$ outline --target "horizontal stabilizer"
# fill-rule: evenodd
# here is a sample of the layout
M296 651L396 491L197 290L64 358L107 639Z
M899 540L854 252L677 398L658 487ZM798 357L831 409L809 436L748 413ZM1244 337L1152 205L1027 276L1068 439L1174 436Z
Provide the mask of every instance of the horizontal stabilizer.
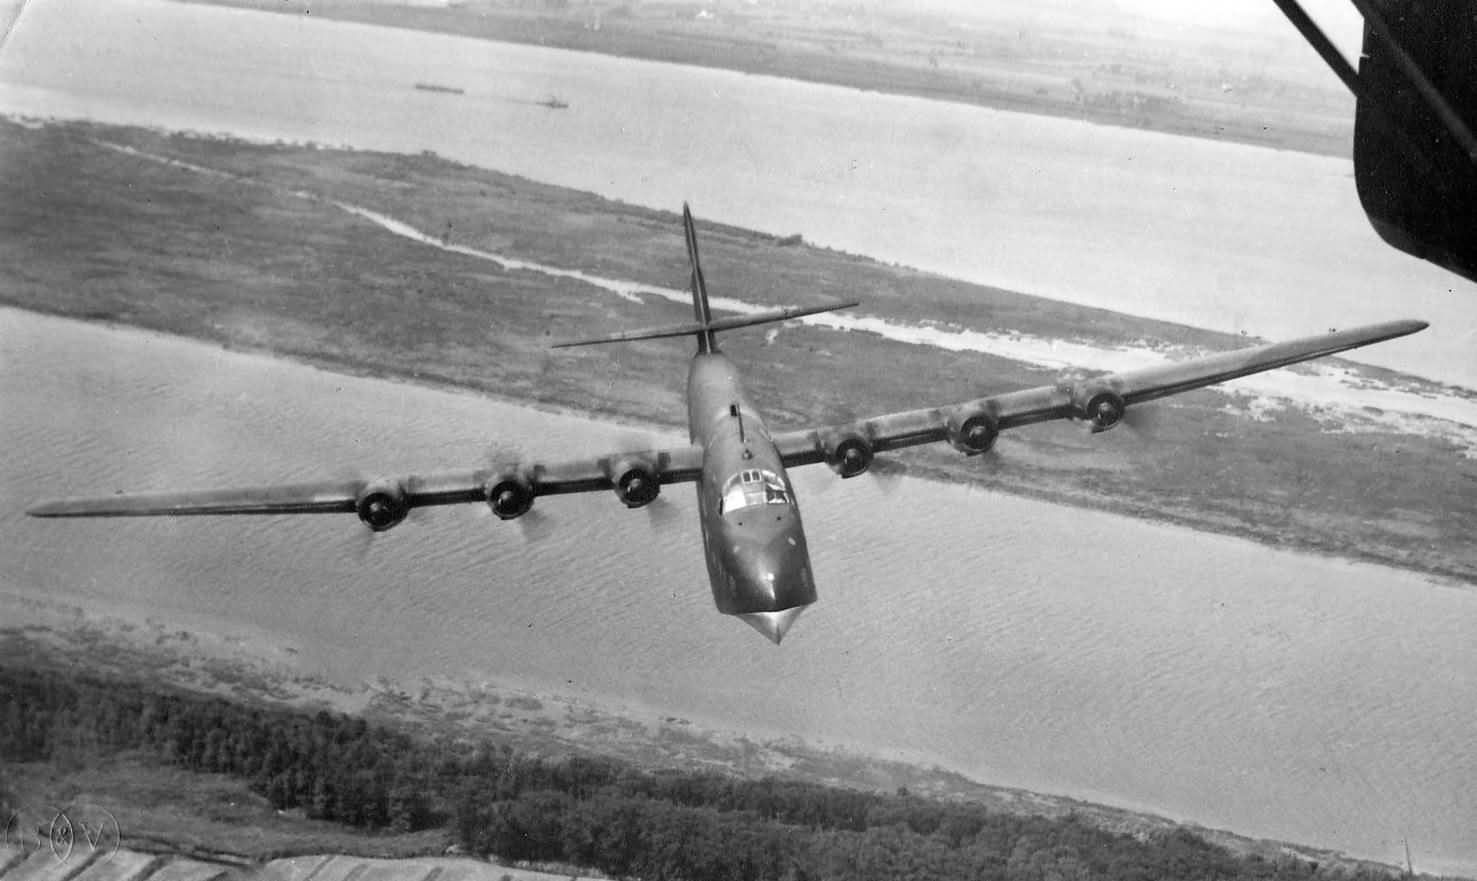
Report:
M552 348L564 348L607 343L673 337L729 330L768 323L779 322L814 314L859 306L859 300L843 303L809 307L792 307L750 315L739 315L702 322L692 322L664 327L633 330L595 338L555 343Z

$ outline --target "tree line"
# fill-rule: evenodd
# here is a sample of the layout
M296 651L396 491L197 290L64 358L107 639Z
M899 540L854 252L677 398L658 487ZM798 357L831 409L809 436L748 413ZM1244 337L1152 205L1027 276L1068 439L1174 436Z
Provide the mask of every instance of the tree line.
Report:
M554 758L526 754L490 740L474 743L452 738L420 738L349 715L256 705L113 678L0 666L0 755L11 761L38 761L142 749L186 768L241 777L276 807L372 830L406 831L446 826L468 852L509 861L553 861L593 868L617 878L805 881L973 878L988 881L1149 881L1159 879L1383 881L1390 876L1372 868L1352 872L1290 857L1273 861L1237 856L1183 829L1143 836L1112 833L1075 818L1025 816L989 810L977 804L821 785L776 777L748 779L713 773L643 770L622 761L578 755Z

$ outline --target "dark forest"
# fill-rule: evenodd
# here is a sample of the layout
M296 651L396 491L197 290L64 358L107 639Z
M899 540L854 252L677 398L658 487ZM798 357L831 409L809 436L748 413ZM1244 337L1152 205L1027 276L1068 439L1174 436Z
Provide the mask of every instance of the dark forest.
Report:
M971 803L819 785L773 777L757 779L673 770L652 772L615 760L583 756L536 757L493 742L419 738L347 715L248 704L129 681L0 667L0 754L9 762L35 762L81 754L100 758L140 751L187 769L238 776L278 808L361 828L390 832L447 827L467 852L505 862L552 862L585 867L619 878L740 880L745 879L1022 879L1026 881L1193 879L1384 879L1390 876L1370 867L1352 871L1292 857L1275 861L1235 855L1183 829L1146 837L1112 833L1072 817L1057 819L992 811Z

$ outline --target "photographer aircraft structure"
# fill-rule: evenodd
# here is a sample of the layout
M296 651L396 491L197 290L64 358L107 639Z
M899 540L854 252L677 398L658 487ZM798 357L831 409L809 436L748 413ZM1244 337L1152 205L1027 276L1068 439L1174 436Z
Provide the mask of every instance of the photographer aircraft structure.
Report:
M503 521L524 516L539 497L581 492L612 491L628 509L652 504L666 484L696 482L701 534L713 598L720 613L739 617L778 644L801 611L818 600L803 524L787 468L824 462L843 479L866 473L876 452L945 441L967 456L989 452L1001 431L1050 420L1081 420L1093 433L1115 428L1131 405L1417 332L1428 325L1415 320L1384 323L1158 366L801 431L771 432L744 391L736 365L718 349L717 333L857 305L853 303L776 310L755 315L715 318L710 311L692 215L684 204L683 222L690 265L694 320L690 323L559 344L569 346L692 335L698 348L689 368L687 399L690 444L676 448L617 453L566 463L520 462L453 473L217 490L131 494L43 502L27 512L36 517L353 514L375 533L393 528L415 507L485 503Z

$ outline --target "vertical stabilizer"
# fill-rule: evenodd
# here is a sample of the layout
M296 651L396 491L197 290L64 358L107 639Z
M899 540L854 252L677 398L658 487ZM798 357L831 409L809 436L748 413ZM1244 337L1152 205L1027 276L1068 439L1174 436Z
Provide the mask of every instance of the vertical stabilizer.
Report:
M695 322L613 333L597 337L565 341L551 344L555 348L582 346L614 342L642 340L692 335L697 336L699 353L717 352L715 332L785 321L810 315L858 305L855 301L816 306L794 306L759 312L748 312L715 320L711 315L704 278L700 264L695 226L689 206L684 202L683 217L685 238L691 269L691 290L693 299Z
M686 244L691 270L691 289L693 297L695 320L704 328L697 333L699 352L712 352L717 350L713 331L707 327L712 323L704 277L701 270L695 226L688 204L684 202L683 211L683 219Z

